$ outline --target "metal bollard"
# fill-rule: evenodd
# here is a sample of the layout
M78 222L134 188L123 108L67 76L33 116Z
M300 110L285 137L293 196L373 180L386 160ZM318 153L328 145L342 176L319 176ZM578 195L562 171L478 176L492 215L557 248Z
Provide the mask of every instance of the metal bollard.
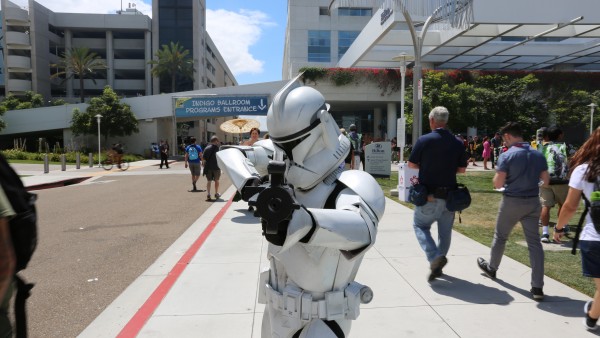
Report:
M66 158L65 154L61 154L60 156L61 164L61 171L66 171Z
M80 162L81 158L79 157L81 157L79 152L77 153L76 154L76 169L80 169Z
M93 167L94 162L93 155L94 154L90 153L88 155L88 159L90 169L92 167Z
M44 155L44 173L49 173L49 164L48 155L46 152Z

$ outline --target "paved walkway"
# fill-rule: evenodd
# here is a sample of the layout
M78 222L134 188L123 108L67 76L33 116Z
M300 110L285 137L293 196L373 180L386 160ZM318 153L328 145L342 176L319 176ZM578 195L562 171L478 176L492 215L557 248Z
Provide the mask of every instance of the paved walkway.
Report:
M544 289L546 296L543 302L534 302L529 293L530 268L505 256L496 281L484 277L476 265L476 257L489 255L489 248L455 232L444 277L430 284L426 281L429 271L426 260L416 241L412 227L412 210L386 198L386 212L380 223L376 245L366 254L356 280L371 287L375 295L372 303L361 306L361 316L354 322L351 337L492 337L587 337L596 335L585 331L582 324L583 304L590 298L547 277ZM248 212L245 202L230 202L235 190L231 187L223 195L224 201L215 203L151 266L81 333L80 337L199 337L218 338L259 337L263 308L256 300L259 270L266 265L266 243L260 233L259 222ZM42 174L43 178L25 177L27 183L71 175L68 171L60 175ZM91 173L104 171L87 169ZM155 171L167 175L169 171Z

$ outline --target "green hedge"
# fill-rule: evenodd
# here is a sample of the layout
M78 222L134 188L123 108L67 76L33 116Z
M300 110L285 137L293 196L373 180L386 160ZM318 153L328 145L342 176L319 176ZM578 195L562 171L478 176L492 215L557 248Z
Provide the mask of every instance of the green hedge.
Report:
M7 150L1 150L2 153L9 161L13 160L17 160L37 162L43 162L45 153L37 153L27 152L15 149L11 149ZM130 162L144 160L143 156L135 154L124 154L123 159ZM76 163L77 152L66 152L65 155L67 163ZM61 153L47 153L50 162L61 162ZM81 153L80 158L80 163L86 163L90 160L88 154ZM98 153L93 154L93 162L98 163ZM105 159L106 154L102 153L102 159Z

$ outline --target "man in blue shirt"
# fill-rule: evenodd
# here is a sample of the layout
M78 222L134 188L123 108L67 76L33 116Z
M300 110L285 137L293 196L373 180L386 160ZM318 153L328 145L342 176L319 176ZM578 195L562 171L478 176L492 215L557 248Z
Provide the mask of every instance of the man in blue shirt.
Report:
M496 168L496 173L493 179L494 188L503 190L503 195L499 208L491 250L491 256L489 262L479 256L477 262L479 267L487 277L494 279L502 258L509 235L517 222L521 222L528 247L531 269L531 292L534 300L543 300L544 255L539 236L538 220L540 216L541 206L538 194L540 183L545 186L549 183L548 167L544 156L539 152L531 148L529 143L523 141L521 126L515 122L509 122L499 131L510 149L500 155Z
M197 190L196 183L201 173L201 166L202 150L201 146L197 145L195 136L190 138L190 143L185 149L185 169L189 166L192 177L193 188L190 192L197 192L202 190Z
M418 241L425 253L430 265L431 273L429 277L429 282L441 276L443 267L447 264L446 256L449 250L455 213L446 209L446 199L448 191L456 189L456 173L465 173L467 165L467 156L463 142L458 141L456 137L446 128L449 116L448 110L444 107L436 107L429 113L429 122L432 132L422 136L418 139L410 155L408 165L411 168L419 169L419 183L427 188L428 194L427 204L420 206L416 206L414 213L413 227ZM438 244L437 246L430 233L431 225L437 221L438 227Z

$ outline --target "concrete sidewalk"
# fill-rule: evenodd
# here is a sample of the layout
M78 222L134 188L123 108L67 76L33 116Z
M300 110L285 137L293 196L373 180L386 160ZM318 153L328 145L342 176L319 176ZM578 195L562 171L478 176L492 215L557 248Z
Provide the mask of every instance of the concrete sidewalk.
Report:
M412 227L412 210L390 200L386 200L386 212L381 222L376 244L366 255L356 280L371 287L375 295L372 303L361 306L361 316L354 322L351 337L478 337L584 337L596 335L586 331L582 325L583 305L590 298L547 277L544 291L546 296L543 302L533 301L529 292L530 268L505 256L495 281L483 276L475 263L478 256L489 257L489 248L455 232L444 276L431 284L427 282L428 264L416 240ZM216 202L150 267L81 333L80 337L214 337L218 338L259 337L264 306L256 301L259 272L266 263L266 243L261 234L259 222L248 211L245 202L229 203L235 189L231 188L222 196L225 200Z

